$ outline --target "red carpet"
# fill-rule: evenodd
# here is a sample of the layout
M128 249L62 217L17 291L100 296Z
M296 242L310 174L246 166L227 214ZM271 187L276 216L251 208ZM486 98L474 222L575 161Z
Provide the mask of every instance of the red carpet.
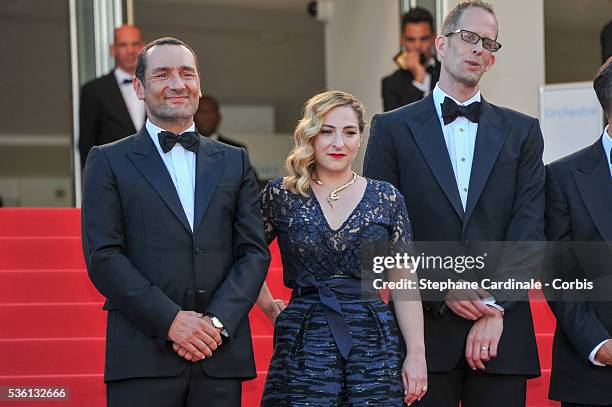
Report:
M0 212L0 328L0 386L62 386L68 389L70 401L42 402L0 402L0 406L64 406L100 407L105 405L105 390L102 377L104 361L104 343L106 316L102 309L103 299L89 281L84 267L80 237L80 211L76 209L20 209L2 208ZM543 373L541 378L528 382L528 407L559 406L547 400L551 350L555 321L545 302L532 301L532 306ZM254 341L258 378L243 384L243 407L258 406L272 349L272 326L261 312L255 307L250 316ZM272 245L273 259L268 278L268 283L276 297L288 299L291 291L283 287L281 265L277 247Z

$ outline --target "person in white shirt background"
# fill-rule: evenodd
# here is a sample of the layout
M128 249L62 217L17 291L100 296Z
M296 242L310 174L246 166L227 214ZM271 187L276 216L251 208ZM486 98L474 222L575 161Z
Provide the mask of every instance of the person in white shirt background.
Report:
M84 84L81 93L79 114L80 118L79 135L79 149L82 166L84 168L88 152L94 146L109 143L136 133L141 128L145 121L145 110L144 103L138 99L133 89L132 84L138 54L144 44L141 33L139 28L131 25L124 25L114 30L114 42L110 48L110 54L114 57L116 66L110 73Z

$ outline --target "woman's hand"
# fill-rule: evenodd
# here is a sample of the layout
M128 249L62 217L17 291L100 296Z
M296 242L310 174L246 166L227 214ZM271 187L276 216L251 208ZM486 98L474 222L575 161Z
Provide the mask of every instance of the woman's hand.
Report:
M274 326L277 316L287 307L284 301L280 299L274 299L266 304L263 310L266 314Z
M408 406L418 400L420 401L427 391L427 369L424 351L408 353L404 361L401 374L404 388L404 401Z

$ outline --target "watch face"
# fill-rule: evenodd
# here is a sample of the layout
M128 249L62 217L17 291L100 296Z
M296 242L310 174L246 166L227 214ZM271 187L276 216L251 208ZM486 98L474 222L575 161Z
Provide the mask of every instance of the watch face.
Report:
M213 324L216 328L221 328L225 327L223 325L217 317L211 317L211 320Z

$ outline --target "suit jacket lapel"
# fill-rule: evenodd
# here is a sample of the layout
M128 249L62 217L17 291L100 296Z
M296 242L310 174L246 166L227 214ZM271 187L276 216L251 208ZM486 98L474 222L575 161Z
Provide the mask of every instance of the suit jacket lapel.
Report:
M144 125L136 136L133 150L128 153L128 157L141 174L154 188L175 216L183 225L190 234L191 229L180 201L177 191L165 165L147 131Z
M413 116L408 119L407 122L412 131L413 136L424 158L442 189L460 218L464 218L463 209L457 185L440 122L433 103L433 96L430 94L419 102L420 110Z
M138 129L135 129L134 124L129 113L128 109L118 84L113 70L107 75L109 91L111 92L112 99L122 120L126 127L130 127L132 130L131 134L135 133Z
M571 169L579 192L593 221L604 240L607 241L608 246L612 249L612 216L610 216L612 209L612 183L607 159L600 138L596 143L591 146L589 153L585 158L581 165Z
M196 176L195 199L194 235L197 231L201 221L223 172L226 163L225 152L221 149L212 141L204 137L200 136L200 147L197 155Z
M467 225L486 183L492 169L498 157L510 127L510 123L501 123L499 119L493 110L491 105L483 99L481 107L481 118L479 123L476 137L475 148L470 176L469 190L466 205L466 212L464 226Z

